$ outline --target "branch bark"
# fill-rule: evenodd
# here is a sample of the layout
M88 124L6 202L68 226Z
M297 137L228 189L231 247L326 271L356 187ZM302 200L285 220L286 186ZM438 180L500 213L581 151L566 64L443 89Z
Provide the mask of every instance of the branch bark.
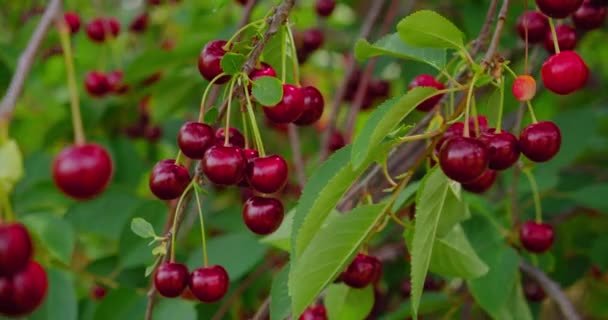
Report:
M490 45L485 55L483 60L482 65L490 63L491 59L493 58L497 51L505 21L507 16L510 2L510 0L503 0L496 25L495 31L494 31Z

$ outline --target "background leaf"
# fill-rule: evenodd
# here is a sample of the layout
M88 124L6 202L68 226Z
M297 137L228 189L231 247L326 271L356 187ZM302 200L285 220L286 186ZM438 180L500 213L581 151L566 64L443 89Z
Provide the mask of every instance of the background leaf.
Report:
M40 242L53 257L68 265L71 264L72 256L75 244L75 235L72 226L66 221L54 216L51 214L41 213L43 214L32 214L25 216L22 220L31 232L36 235Z
M328 319L337 320L361 320L365 319L371 311L374 303L374 290L372 285L368 286L362 289L354 289L342 283L338 284L333 284L328 287L325 295L324 302L327 311Z
M468 279L480 277L488 272L488 266L479 258L474 250L471 246L461 226L457 224L448 234L443 237L436 240L433 249L429 268L433 272L442 275Z
M414 13L401 20L397 26L398 33L402 40L409 45L417 47L440 48L445 48L460 49L464 47L464 34L451 22L434 11L426 10L422 10Z
M271 297L270 304L270 320L282 320L288 317L290 313L291 309L291 299L289 294L288 283L289 273L290 269L290 265L286 264L282 269L273 279L271 288L270 297Z
M145 238L152 238L156 236L153 226L147 221L141 217L137 217L132 219L131 224L131 229L134 233L140 237Z
M446 61L446 51L442 49L413 47L403 42L397 33L393 33L382 38L373 44L371 44L364 39L359 39L355 45L355 55L357 59L361 61L378 56L389 56L401 59L417 61L420 62L425 63L439 70L445 67Z

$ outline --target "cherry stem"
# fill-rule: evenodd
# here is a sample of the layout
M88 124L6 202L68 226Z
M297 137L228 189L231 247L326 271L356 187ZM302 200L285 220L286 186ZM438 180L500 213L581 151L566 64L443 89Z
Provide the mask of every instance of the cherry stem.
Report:
M246 110L241 110L241 114L244 131L245 137L245 148L248 149L249 147L249 128L246 117Z
M526 168L521 171L527 176L527 177L529 181L533 195L534 204L535 208L535 218L537 223L542 223L542 211L540 195L538 190L538 186L535 178L531 172L530 169Z
M252 127L252 131L256 144L259 153L261 157L264 157L265 155L263 144L259 130L257 124L251 101L247 87L243 87L245 93L247 105L247 111L250 118L251 125Z
M558 44L557 36L554 23L552 18L549 17L548 19L552 36L554 45L555 53L560 53L559 42Z
M194 190L195 194L198 212L200 223L201 231L202 247L203 253L204 267L208 267L208 258L206 240L204 221L203 214L198 191L198 186L195 186Z
M287 49L286 47L287 43L287 39L283 39L281 46L282 53L281 57L282 69L282 82L285 83L286 83L286 59Z
M434 130L436 131L427 132L427 133L409 136L403 137L398 140L401 142L406 142L422 140L432 138L443 133L442 132L441 130Z
M182 163L183 158L183 154L180 148L179 150L176 157L175 162L176 165L181 165Z
M499 111L497 122L495 127L495 131L496 133L500 133L501 131L502 123L504 108L504 94L505 78L503 75L500 79L499 92L500 92Z
M15 220L14 212L13 211L11 206L10 199L7 193L3 193L2 200L3 207L6 214L6 221L9 222ZM1 214L0 217L1 219Z
M527 106L533 123L537 123L538 122L534 111L532 105L530 101L528 101L530 100L526 101Z
M467 99L465 111L464 133L464 137L470 137L469 124L469 119L470 107L474 89L476 80L477 80L478 75L477 73L473 76L467 95Z
M474 97L472 97L472 113L474 126L474 130L477 137L480 133L480 129L478 115L476 104L476 101Z
M229 135L230 124L230 120L231 110L230 110L232 102L233 91L235 83L236 78L233 78L230 82L228 100L226 112L226 120L225 129L224 136L225 134L224 141L224 145L228 145L229 143L229 139L230 133Z
M291 29L286 23L285 27L287 31L288 38L290 43L292 56L292 64L294 77L296 85L300 86L299 63L298 65L297 58L297 50L295 44L295 40Z
M63 20L62 20L57 23L57 25L59 32L62 49L64 53L64 57L67 71L69 92L70 96L70 101L72 121L74 133L75 144L80 145L86 143L79 104L79 97L75 74L70 39L70 30Z
M205 111L206 105L206 100L210 91L210 90L217 81L221 78L227 74L223 73L222 73L217 76L211 80L206 88L202 97L199 114L198 118L198 122L202 123L204 118Z
M264 23L265 25L266 18L261 18L263 19L256 20L249 23L245 25L234 33L233 35L222 48L226 51L230 50L231 45L234 41L239 35L240 34L249 28L253 26L257 26L259 23L260 27L257 28L259 29Z
M177 218L180 216L179 211L182 210L182 203L190 190L193 186L195 182L194 178L186 188L180 197L177 204L176 208L176 212L174 216L172 227L171 238L171 257L170 262L174 262L175 256L175 246L177 230Z

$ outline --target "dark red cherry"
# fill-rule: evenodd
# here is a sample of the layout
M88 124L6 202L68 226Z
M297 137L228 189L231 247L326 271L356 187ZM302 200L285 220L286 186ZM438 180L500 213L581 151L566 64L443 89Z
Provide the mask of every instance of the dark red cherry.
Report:
M136 16L129 26L129 30L136 33L141 33L145 31L147 29L149 21L149 17L147 12L145 12L141 14L137 16Z
M249 162L259 157L259 153L257 150L253 149L243 149L243 153L245 157L245 159Z
M524 282L523 287L524 294L527 300L533 302L540 302L544 300L546 296L544 289L537 282L533 280L528 280Z
M414 78L410 83L408 87L410 89L417 87L432 87L441 90L445 89L445 85L442 83L437 81L432 75L426 74L421 74ZM416 109L420 111L427 112L433 109L442 98L444 94L440 94L427 99L417 106Z
M180 296L189 283L189 273L188 269L184 264L171 262L172 263L165 263L158 267L154 276L154 284L156 289L162 296L172 298Z
M149 180L149 185L150 189L155 196L162 200L171 200L180 197L190 182L190 175L187 168L181 165L175 164L175 160L171 159L167 159L158 162L153 168Z
M283 84L283 98L278 104L272 107L264 107L263 109L266 117L270 120L276 123L288 123L296 121L302 114L304 110L304 96L301 89L295 86L288 84Z
M86 24L86 33L89 38L90 39L95 42L101 42L105 41L106 37L106 32L105 23L103 18L97 18L90 21L90 22Z
M456 181L463 183L471 182L479 177L485 172L488 167L488 162L487 150L484 144L477 139L464 137L456 137L446 141L440 150L439 161L441 167L446 176Z
M107 288L101 285L97 285L97 284L93 286L90 291L90 296L93 300L98 301L100 301L104 299L108 292Z
M233 146L219 146L215 145L207 150L202 160L202 169L206 176L214 183L220 185L234 185L240 182L244 175L247 162L241 148Z
M323 113L324 107L324 100L322 95L319 90L312 86L307 86L307 87L300 88L304 98L303 107L304 110L302 114L294 123L301 126L310 125L314 123L320 119Z
M324 41L324 37L323 33L320 29L312 28L314 29L309 29L302 32L302 44L305 51L309 52L313 52L319 49L323 45Z
M536 4L541 12L550 17L560 19L565 18L569 15L576 11L580 6L584 0L536 0Z
M0 275L5 276L10 276L24 269L27 265L32 256L33 248L31 238L26 228L21 224L16 223L14 224L4 224L0 225Z
M120 27L120 22L114 17L104 18L104 20L106 28L106 35L110 35L113 37L117 37L120 32L121 26Z
M328 320L326 309L323 305L320 304L315 306L310 306L302 313L298 319L299 320Z
M246 175L249 185L257 191L263 193L274 193L282 189L286 184L288 176L288 166L286 161L281 157L277 155L271 155L266 157L262 157L251 160L247 166Z
M207 149L214 145L216 140L213 128L203 123L197 122L186 122L180 129L178 134L177 141L179 147L183 154L192 159L202 159Z
M14 317L27 315L32 312L41 305L46 295L48 287L48 279L45 271L36 261L29 261L26 267L16 274L11 277L0 276L0 313L5 315Z
M463 189L473 193L477 193L479 194L483 193L491 188L496 180L497 175L496 171L491 169L487 169L481 176L470 182L462 184Z
M149 126L144 129L143 137L150 143L157 143L160 139L162 136L162 128L159 126Z
M561 145L561 133L559 127L552 122L548 121L544 121L529 125L520 133L519 143L521 151L528 159L537 162L545 162L551 159L559 152Z
M566 95L576 91L581 88L586 84L589 74L589 69L581 57L576 53L572 51L563 51L550 56L543 64L541 70L542 79L546 88L555 93L563 95Z
M494 128L482 133L479 138L486 146L488 152L489 168L495 170L504 170L512 166L519 159L520 151L517 139L512 133L505 131L496 132Z
M255 196L248 199L245 203L242 212L243 219L247 227L253 232L259 235L267 235L272 233L278 229L284 217L284 209L281 201L274 198L255 197Z
M547 17L543 14L537 11L532 10L524 12L520 15L517 21L517 29L520 39L525 40L526 24L527 22L528 42L531 43L537 43L541 42L545 39L546 35L550 30L549 23Z
M581 6L572 14L572 19L575 25L579 29L590 30L594 29L599 28L604 24L608 10L605 5L597 4L590 0L585 0Z
M202 50L198 59L198 68L201 75L208 81L212 80L223 72L221 65L221 61L226 52L223 47L228 43L223 40L214 40L207 43ZM217 84L225 84L230 78L230 76L223 76L214 83Z
M239 4L244 6L249 0L236 0Z
M322 17L327 17L331 15L334 10L336 5L336 1L334 0L317 0L315 4L315 9L318 15Z
M478 136L477 131L478 130L480 134L488 130L488 124L487 117L486 117L482 115L480 116L475 117L477 118L471 117L469 120L469 125L470 135L475 137ZM464 127L463 130L464 132Z
M435 147L436 147L436 151L442 150L441 149L441 148L446 141L454 137L462 137L464 133L464 123L462 122L457 122L450 125L439 139Z
M555 26L555 29L558 41L558 45L561 51L567 51L572 50L576 47L577 41L577 37L574 28L568 25L563 24ZM555 49L552 32L548 31L545 37L544 44L545 50L551 54L555 53Z
M373 98L378 98L382 99L388 97L390 93L390 82L389 82L385 80L372 80L369 85L368 89Z
M123 94L127 92L129 88L123 81L123 72L120 70L116 70L108 73L106 77L110 90L116 94Z
M347 285L353 288L363 288L371 284L375 275L376 263L377 258L359 253L346 269L341 275L342 281Z
M216 265L197 269L193 271L190 277L189 287L193 295L202 302L211 303L219 300L225 295L228 290L230 281L227 271L221 266Z
M427 276L425 279L423 287L424 292L425 291L440 291L445 285L445 281L442 279L431 276Z
M112 161L108 153L102 146L95 144L84 144L67 147L56 156L52 165L52 171L53 179L58 188L67 195L73 198L80 200L89 199L98 195L105 190L111 179L113 171L113 166Z
M245 138L241 132L237 128L230 127L229 129L228 144L234 146L241 148L244 148L245 144ZM215 144L223 146L225 143L225 128L223 127L218 129L215 133Z
M107 77L103 73L95 71L87 73L85 77L85 88L90 95L96 97L101 97L105 95L111 91L111 87Z
M250 79L252 80L256 80L256 79L264 76L277 77L276 71L274 70L272 66L264 62L262 62L259 67L254 69L250 74Z
M68 12L64 13L64 20L65 22L68 26L72 35L79 31L81 25L81 21L80 17L77 13L73 12Z
M338 150L343 148L346 144L345 138L344 137L342 133L336 130L334 130L331 134L329 140L328 149L332 152L334 152Z
M526 250L535 253L541 253L545 252L550 249L553 243L554 239L554 233L553 228L550 224L539 223L532 221L528 221L521 225L520 230L520 239L523 246Z

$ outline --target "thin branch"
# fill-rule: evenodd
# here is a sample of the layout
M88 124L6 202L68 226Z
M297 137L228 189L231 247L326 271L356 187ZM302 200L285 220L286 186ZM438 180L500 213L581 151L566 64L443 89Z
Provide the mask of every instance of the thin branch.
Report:
M17 67L13 75L12 79L0 106L0 119L9 120L16 105L17 100L23 89L25 81L30 71L35 60L36 54L42 42L53 23L60 15L62 7L62 0L51 0L47 6L36 28L25 49L19 58Z
M581 317L558 284L547 276L543 271L525 261L520 262L520 267L524 273L525 273L531 278L535 280L543 289L556 303L564 316L568 320L580 320Z
M271 301L270 296L267 296L260 307L259 306L258 310L253 317L252 320L264 320L269 318L270 306Z
M491 60L495 55L499 45L500 39L505 22L508 12L510 0L503 0L494 32L492 38L490 45L484 57L482 64L485 65L489 64Z
M489 8L487 12L486 17L478 37L475 42L473 49L476 53L483 49L484 46L490 33L491 27L493 23L497 8L498 0L491 0Z
M297 126L293 124L289 124L288 129L288 136L292 152L293 161L294 167L298 181L299 186L302 191L306 182L305 166L301 150L301 146L300 139Z

